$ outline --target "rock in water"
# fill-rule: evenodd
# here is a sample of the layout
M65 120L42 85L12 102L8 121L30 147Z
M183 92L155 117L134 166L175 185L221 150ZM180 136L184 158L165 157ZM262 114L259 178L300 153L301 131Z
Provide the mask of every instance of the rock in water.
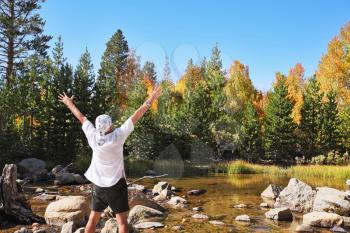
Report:
M316 211L323 212L321 211L335 213L344 216L349 216L350 212L350 202L344 198L346 198L346 193L333 188L323 187L319 188L317 188L317 191L313 205L313 211Z
M191 195L198 196L203 194L207 192L206 191L205 189L201 189L197 190L192 190L187 192L188 195Z
M264 201L264 202L268 203L268 204L271 208L275 202L276 198L278 197L280 193L283 189L282 187L272 184L270 184L261 194L261 196Z
M302 212L309 212L312 208L316 193L316 191L312 190L311 186L310 186L299 180L295 178L291 178L289 181L288 186L282 190L277 198L275 203L274 206L275 208L288 207L291 211Z
M0 178L0 219L8 217L20 223L29 223L36 222L43 223L44 221L43 217L38 216L32 212L30 204L27 200L23 191L20 185L16 182L17 178L17 168L15 164L6 164L3 169L3 172Z
M338 215L338 214L322 212L313 212L303 215L303 224L304 224L317 227L323 227L330 228L334 226L340 226L343 224L343 220L342 216Z
M48 178L46 167L46 163L42 160L34 158L28 158L23 160L18 164L18 168L22 177L24 178L28 178L27 177L34 181L45 180Z
M295 230L295 232L299 232L310 233L314 232L314 230L310 225L302 224L303 225L298 225Z
M162 190L166 189L171 190L171 185L167 182L162 181L160 182L159 182L155 185L154 186L152 190L152 193L155 194L160 194Z
M200 213L192 215L192 218L202 220L207 220L210 218L208 216L204 214L198 214Z
M139 223L135 225L134 224L134 228L138 230L144 229L157 228L161 228L165 226L162 223L158 222L141 222L143 223Z
M67 222L72 221L78 225L84 225L87 218L90 212L89 203L86 197L80 196L70 196L51 203L47 207L45 213L45 219L47 224L52 225L61 226Z
M293 221L293 216L289 208L275 208L277 209L272 209L269 211L265 213L266 218L279 221Z
M159 221L163 220L164 216L164 213L160 211L144 206L138 205L136 206L134 206L130 211L128 217L128 223L133 225L141 222L148 221Z
M183 198L176 196L175 196L171 198L167 203L173 207L176 208L186 208L187 206L187 200Z
M236 217L235 220L235 221L250 222L251 221L249 216L247 215L240 215Z
M132 208L137 205L140 205L149 207L153 209L160 210L158 211L165 212L166 210L166 209L158 204L154 201L150 199L141 191L134 189L128 189L128 193L129 203L130 208Z

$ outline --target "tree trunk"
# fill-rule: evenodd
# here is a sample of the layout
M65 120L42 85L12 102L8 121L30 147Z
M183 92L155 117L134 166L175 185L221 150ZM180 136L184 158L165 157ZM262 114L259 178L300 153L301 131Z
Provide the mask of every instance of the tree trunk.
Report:
M29 224L33 222L43 223L44 221L43 217L38 216L32 212L31 207L25 196L23 191L20 185L16 182L17 176L17 169L16 165L12 164L6 164L3 170L3 172L0 178L0 219L7 219L15 221L17 223L22 223Z

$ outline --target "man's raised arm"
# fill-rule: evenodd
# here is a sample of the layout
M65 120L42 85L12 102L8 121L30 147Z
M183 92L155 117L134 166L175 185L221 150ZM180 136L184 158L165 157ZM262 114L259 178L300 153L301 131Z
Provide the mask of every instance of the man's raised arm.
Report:
M145 113L149 108L153 102L154 101L161 95L162 90L160 86L159 86L154 89L154 90L151 94L147 101L136 110L135 112L131 117L132 123L135 125L137 122Z
M82 125L87 119L80 111L75 105L73 101L74 95L70 97L67 96L65 92L64 91L62 95L61 93L58 97L60 102L64 103L70 110L79 121L80 121Z

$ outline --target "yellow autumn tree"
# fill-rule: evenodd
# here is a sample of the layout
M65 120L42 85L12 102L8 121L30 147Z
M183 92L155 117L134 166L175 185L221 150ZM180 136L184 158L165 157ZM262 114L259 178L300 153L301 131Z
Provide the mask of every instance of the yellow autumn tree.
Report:
M297 63L290 71L288 76L287 76L285 84L286 84L288 91L288 96L291 101L293 104L292 117L294 122L298 124L299 124L301 119L301 115L300 111L302 107L303 103L303 98L304 76L304 70L303 66L299 63Z
M336 92L338 99L338 103L340 107L347 106L350 102L350 22L342 28L339 35L332 39L328 45L327 53L323 55L320 61L316 74L316 78L320 85L320 89L327 94L330 90L334 90Z
M191 90L195 88L198 84L204 82L204 75L202 67L195 65L193 65L191 59L184 74L178 82L176 83L175 90L183 95L185 94L185 93L188 89Z
M257 95L257 90L255 89L249 76L249 67L244 65L239 61L234 61L230 68L229 74L229 78L224 89L225 94L227 99L227 108L234 113L244 112L245 105L249 102L255 102Z

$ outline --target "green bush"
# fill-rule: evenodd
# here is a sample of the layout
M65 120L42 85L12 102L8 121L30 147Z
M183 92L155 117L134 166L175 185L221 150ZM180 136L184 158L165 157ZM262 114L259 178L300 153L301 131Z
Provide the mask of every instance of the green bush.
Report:
M350 160L348 152L346 152L343 154L337 151L331 151L326 155L321 155L313 157L310 162L311 164L324 165L345 165L349 164Z

